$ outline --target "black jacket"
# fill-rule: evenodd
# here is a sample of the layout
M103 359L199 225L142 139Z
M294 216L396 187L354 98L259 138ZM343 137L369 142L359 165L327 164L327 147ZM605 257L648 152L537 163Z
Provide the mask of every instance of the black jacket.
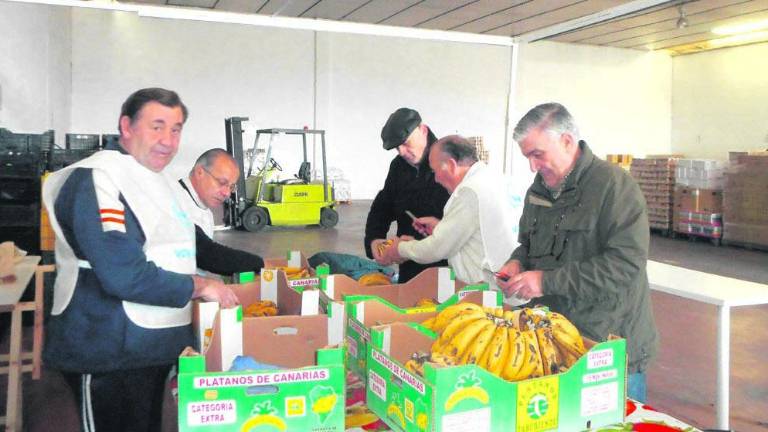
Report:
M393 159L383 188L374 199L367 218L364 243L366 254L369 258L373 257L369 246L372 240L385 238L392 222L397 221L397 236L410 235L417 239L424 238L412 226L412 221L404 210L410 210L416 217L431 216L442 219L443 210L449 194L444 187L435 182L434 175L429 166L428 155L432 144L437 140L434 134L429 130L424 156L418 168L411 166L399 155ZM426 268L438 266L448 266L447 261L442 261L422 265L409 260L399 265L399 283L406 282Z

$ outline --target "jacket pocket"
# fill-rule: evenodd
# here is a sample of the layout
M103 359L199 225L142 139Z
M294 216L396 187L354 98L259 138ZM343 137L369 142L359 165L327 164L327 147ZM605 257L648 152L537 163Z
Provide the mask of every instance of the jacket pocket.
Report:
M556 234L554 237L553 254L559 262L561 258L566 260L577 259L583 259L590 248L590 241L597 240L593 233L597 225L598 214L591 214L582 211L564 214L561 218L561 220L556 226Z

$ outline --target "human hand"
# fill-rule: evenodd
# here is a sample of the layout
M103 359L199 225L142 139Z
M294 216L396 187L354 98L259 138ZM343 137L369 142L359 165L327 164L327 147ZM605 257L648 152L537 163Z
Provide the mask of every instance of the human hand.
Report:
M435 217L429 216L414 218L412 225L415 230L421 234L425 236L431 235L434 229L441 220Z
M384 239L375 239L371 241L371 250L373 258L378 264L385 266L392 264L385 261L383 254L387 246L388 240Z
M495 274L497 284L503 291L505 296L509 297L515 293L511 291L511 286L512 284L511 279L522 271L522 266L518 260L508 260Z
M230 308L239 304L239 300L233 291L220 280L193 275L192 277L194 284L193 298L199 298L205 301L211 301L218 302L224 308Z
M539 270L527 271L510 278L509 282L510 284L509 291L515 294L518 298L530 300L530 299L543 296L542 282L543 278L543 271Z
M402 238L396 237L392 239L391 238L392 244L386 248L384 256L386 261L387 261L391 264L396 263L401 263L406 260L399 254L398 245L403 241Z

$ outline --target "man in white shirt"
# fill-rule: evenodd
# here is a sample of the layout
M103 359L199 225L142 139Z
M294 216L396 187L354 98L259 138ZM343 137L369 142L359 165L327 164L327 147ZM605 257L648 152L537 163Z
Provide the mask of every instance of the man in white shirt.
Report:
M220 207L230 196L235 187L240 174L236 161L223 149L213 148L199 156L188 177L179 180L175 191L178 200L196 226L196 251L198 268L205 271L222 275L229 275L240 272L259 272L263 266L263 259L257 255L224 246L213 241L214 223L212 208Z
M513 206L514 200L510 183L503 175L493 173L484 163L478 161L475 146L461 136L451 135L438 140L432 147L429 154L429 164L435 175L435 180L447 190L451 195L445 206L442 220L432 217L415 218L413 222L416 229L428 237L417 241L405 236L393 239L394 244L385 251L386 256L394 262L409 259L419 263L430 262L447 259L457 278L467 283L486 282L497 290L494 275L505 263L509 253L517 247L516 228L519 217ZM512 304L519 304L523 302L511 296L506 301Z

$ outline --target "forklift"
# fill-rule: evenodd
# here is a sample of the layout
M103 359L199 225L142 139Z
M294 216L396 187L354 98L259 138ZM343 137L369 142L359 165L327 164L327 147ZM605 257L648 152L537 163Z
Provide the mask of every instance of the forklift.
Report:
M225 221L227 225L253 232L261 231L266 225L279 226L319 225L325 228L332 228L338 223L338 214L335 209L336 203L332 186L328 182L326 161L325 130L271 128L257 130L253 146L248 156L249 164L247 173L244 169L243 134L242 122L248 121L248 117L232 117L225 120L227 150L238 164L241 173L246 173L239 177L236 187L225 206ZM278 171L282 171L282 167L272 157L272 149L276 136L301 136L303 149L303 161L295 178L279 181L274 178ZM323 178L314 182L311 178L311 165L307 157L307 139L309 135L320 136L321 140ZM268 135L270 138L263 164L254 175L253 171L260 137Z

